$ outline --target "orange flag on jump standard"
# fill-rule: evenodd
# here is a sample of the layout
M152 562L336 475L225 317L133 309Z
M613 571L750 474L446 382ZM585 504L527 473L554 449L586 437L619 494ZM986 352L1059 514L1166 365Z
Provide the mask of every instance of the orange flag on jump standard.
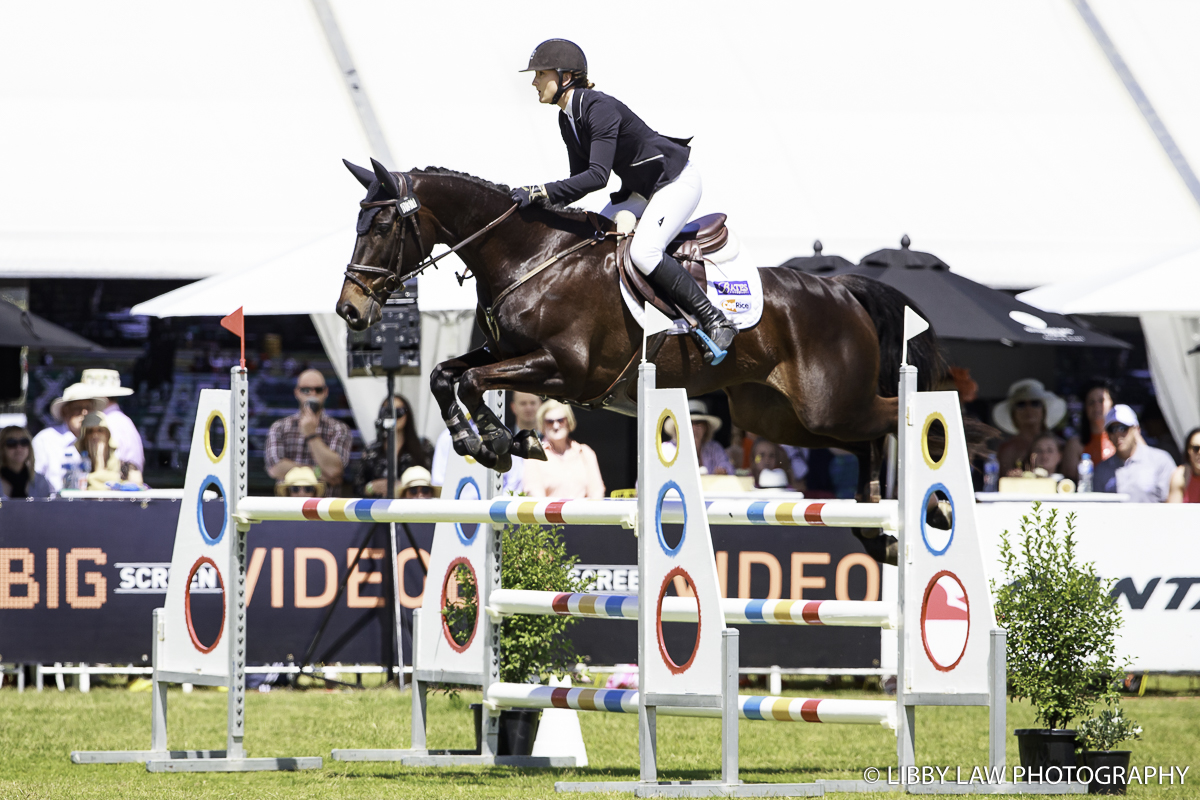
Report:
M244 370L245 366L245 353L244 322L243 307L239 307L236 311L225 317L220 320L220 325L239 337L241 346L240 365Z

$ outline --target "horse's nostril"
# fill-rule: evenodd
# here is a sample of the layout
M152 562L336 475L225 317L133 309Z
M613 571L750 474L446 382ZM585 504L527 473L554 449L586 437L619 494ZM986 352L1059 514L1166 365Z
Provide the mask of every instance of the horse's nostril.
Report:
M357 322L359 317L358 311L352 304L347 302L342 304L338 309L339 315L348 322Z

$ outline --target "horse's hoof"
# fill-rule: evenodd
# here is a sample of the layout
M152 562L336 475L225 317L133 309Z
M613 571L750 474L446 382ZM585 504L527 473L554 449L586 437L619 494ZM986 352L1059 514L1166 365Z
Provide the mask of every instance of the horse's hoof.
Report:
M497 456L495 465L492 468L499 473L506 473L512 469L512 455L508 453Z
M898 566L898 542L896 538L890 535L880 535L880 531L876 529L866 529L852 528L851 532L861 542L867 555L879 563Z
M511 452L513 455L528 459L546 461L547 457L539 439L534 431L522 430L515 435Z

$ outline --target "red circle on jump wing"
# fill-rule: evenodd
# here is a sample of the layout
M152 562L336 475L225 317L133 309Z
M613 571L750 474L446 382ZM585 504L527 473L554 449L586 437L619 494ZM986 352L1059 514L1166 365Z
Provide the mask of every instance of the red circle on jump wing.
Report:
M464 565L469 572L477 588L477 598L478 596L478 578L469 560L464 557L459 557L451 561L443 578L441 592L440 609L445 610L447 601L447 592L446 588L451 577L455 572L458 566ZM479 627L479 617L483 610L477 608L475 621L471 633L466 642L460 645L454 638L449 628L444 613L441 618L443 634L450 646L457 652L461 653L466 651L470 646Z
M692 588L694 594L696 590L696 584L682 567L675 567L666 574L657 599L656 618L657 641L660 654L669 671L673 674L681 674L690 668L695 658L699 648L702 623L699 600L697 595L697 627L695 643L688 659L683 665L676 664L670 656L665 646L662 627L662 605L668 586L677 575L683 577Z
M197 650L205 654L212 652L220 642L224 630L226 610L225 595L225 586L223 580L220 581L221 585L222 605L221 603L222 614L221 623L216 637L212 644L207 646L201 643L193 625L191 610L191 588L192 580L201 566L206 563L212 566L220 579L220 572L215 562L209 556L202 556L194 564L189 572L184 591L185 619L190 639Z
M935 574L928 583L923 597L920 622L922 641L926 656L937 670L944 672L952 671L960 662L965 652L969 640L970 624L969 598L961 581L950 571L944 570ZM934 653L930 643L929 626L931 622L935 623L948 623L956 628L962 627L962 645L952 663L944 664L945 656L940 660ZM941 584L943 578L949 578L957 588L956 597L950 597L945 586ZM939 635L954 637L951 650L957 645L957 631L951 630ZM945 643L939 643L937 649L941 650Z

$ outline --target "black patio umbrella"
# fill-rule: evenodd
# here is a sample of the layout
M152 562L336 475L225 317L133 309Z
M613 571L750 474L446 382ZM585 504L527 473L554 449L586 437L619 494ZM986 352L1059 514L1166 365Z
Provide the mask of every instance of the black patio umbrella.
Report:
M814 256L793 257L779 266L787 267L800 270L810 274L825 276L836 274L853 269L855 265L846 258L835 255L827 256L823 254L823 246L820 240L816 240L813 245Z
M26 347L50 350L75 350L103 352L105 348L68 330L20 308L6 301L0 300L0 347Z
M1013 297L952 272L947 264L932 254L911 250L909 236L902 237L900 249L883 249L865 256L859 265L817 272L799 263L797 268L827 276L849 273L870 277L894 287L910 298L926 314L940 339L1001 343L1007 345L1023 344L1131 348L1128 343L1084 327L1068 317L1043 311L1017 300ZM832 259L836 256L818 256L813 259ZM807 259L792 259L787 265Z

